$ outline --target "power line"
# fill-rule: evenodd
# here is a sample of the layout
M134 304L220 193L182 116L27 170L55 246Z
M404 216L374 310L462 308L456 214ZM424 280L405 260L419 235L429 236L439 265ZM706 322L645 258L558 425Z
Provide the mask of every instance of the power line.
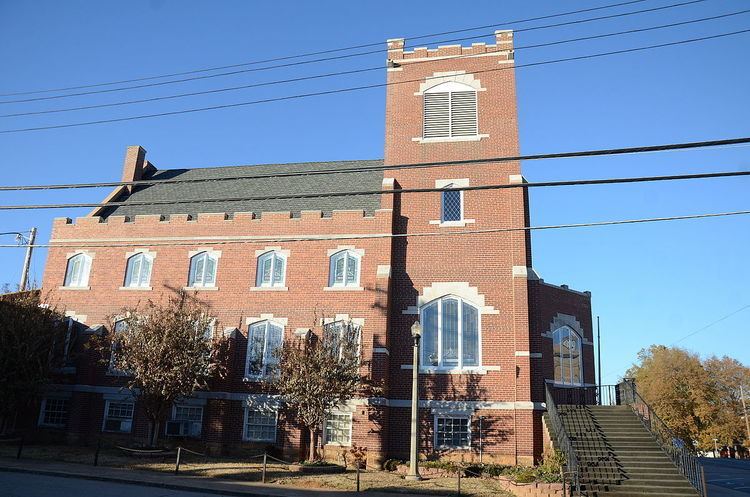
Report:
M260 64L339 52L376 46L382 46L382 41L325 50L272 58L222 66L217 66L167 74L91 84L58 88L0 94L1 97L56 92L113 85L186 75ZM511 24L518 24L600 10L638 3L642 3L647 0L633 0L624 2L548 15L474 27L428 34L411 37L407 38L413 40L477 30L494 28Z
M425 81L425 77L417 80L407 80L366 85L270 98L204 107L133 116L55 125L4 130L0 130L0 134L4 134L76 127L146 119L153 118L231 108L312 97L386 87L393 85ZM473 74L479 74L509 69L530 67L589 59L681 45L749 33L750 29L746 29L731 32L665 43L607 52L530 63L484 70L474 71Z
M748 304L736 310L706 325L686 335L672 343L670 346L674 346L674 345L687 339L729 318L745 310L746 309L750 308L750 304Z
M319 169L315 170L232 176L213 178L171 179L158 179L116 182L79 183L63 184L33 185L0 186L0 191L23 191L112 187L125 186L145 186L150 185L213 182L254 179L336 174L391 170L415 169L467 165L485 163L497 163L585 157L622 155L720 147L750 143L750 136L725 139L675 143L632 147L523 155L493 157L452 161L395 164L334 169Z
M424 237L457 236L522 231L533 231L608 226L697 219L703 219L744 215L750 214L750 210L716 213L709 213L689 215L593 222L502 228L493 228L473 230L427 232L415 233L390 233L346 235L300 236L292 235L287 237L251 238L229 238L221 240L203 240L159 242L151 243L145 241L122 243L98 243L89 241L72 243L64 242L57 243L53 241L46 244L34 244L33 248L72 248L89 247L94 248L135 247L217 245L282 242L345 240L391 238ZM15 245L3 244L0 248L15 248Z
M297 77L222 88L153 97L131 100L58 109L51 109L27 112L19 112L0 115L0 118L5 118L67 112L120 106L137 104L225 92L312 80L378 71L382 71L383 67L379 65L371 67L306 76ZM561 40L531 45L514 47L514 51L549 47L569 43L579 42L650 31L675 27L709 21L749 13L750 9L730 13L644 28L640 28L583 37ZM443 59L438 58L412 62L410 65L439 62ZM476 54L465 54L453 57L454 60L459 59L476 57Z
M391 195L407 193L419 193L444 192L446 188L410 188L391 190L376 190L333 192L324 192L246 197L218 197L169 200L135 201L114 201L103 203L74 203L23 205L0 205L0 210L27 210L73 208L100 208L124 206L143 206L203 203L277 200L340 197L374 195ZM653 182L696 179L750 176L750 171L732 171L730 172L720 172L659 176L650 176L578 180L555 181L511 184L497 184L455 187L450 191L479 191L518 188L552 187Z
M304 61L280 64L258 68L243 69L209 75L195 76L173 80L108 89L88 91L68 94L0 101L0 105L5 104L29 102L115 92L181 83L198 80L209 79L246 73L303 65L381 53L382 49L368 51L322 58ZM515 31L516 33L574 25L658 11L703 2L708 0L690 0L684 2L623 13L551 24L520 29ZM468 37L436 41L431 43L448 43L478 38L481 34ZM489 36L495 33L490 33L483 36Z

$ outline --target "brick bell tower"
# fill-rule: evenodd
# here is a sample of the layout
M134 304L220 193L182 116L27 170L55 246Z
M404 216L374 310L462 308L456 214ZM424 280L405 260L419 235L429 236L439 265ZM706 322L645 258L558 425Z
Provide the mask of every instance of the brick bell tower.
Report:
M423 327L420 385L421 425L430 429L422 435L421 452L437 449L468 461L477 457L480 437L485 461L530 463L541 451L541 410L532 395L531 380L537 354L530 353L528 274L531 266L530 238L525 230L451 235L462 231L522 228L528 224L528 200L524 189L450 191L459 187L522 182L519 162L481 163L412 169L393 169L385 172L398 188L441 188L445 191L396 195L394 206L394 232L407 234L434 233L438 235L395 238L393 243L392 296L388 334L390 355L389 451L395 456L407 454L411 376L411 325L419 318ZM476 43L404 50L405 39L388 39L388 55L385 148L385 165L471 160L519 155L512 31L496 31L494 44ZM446 428L471 433L460 437L463 447L446 446ZM478 418L483 417L483 432L479 433Z

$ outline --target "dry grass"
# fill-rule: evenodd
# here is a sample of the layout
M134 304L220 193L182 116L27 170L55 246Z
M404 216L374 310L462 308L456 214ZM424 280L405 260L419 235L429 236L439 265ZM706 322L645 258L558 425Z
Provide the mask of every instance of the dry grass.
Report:
M260 482L262 465L258 459L224 458L205 458L184 453L179 474L198 477ZM361 491L374 490L387 492L406 493L412 492L436 495L454 495L457 489L457 479L441 477L426 479L422 481L407 481L400 474L383 471L363 471L360 476ZM269 463L267 471L267 483L312 488L326 488L342 490L354 490L356 486L356 473L352 470L339 474L313 475L289 472L285 465ZM24 447L22 458L26 460L40 460L86 464L94 471L93 462L95 447L86 447L29 445ZM116 449L101 449L99 460L99 466L126 468L158 472L173 473L175 466L175 455L163 458L140 458L126 455ZM461 495L480 497L492 496L511 497L511 494L489 479L461 478ZM17 447L0 444L0 458L15 458Z

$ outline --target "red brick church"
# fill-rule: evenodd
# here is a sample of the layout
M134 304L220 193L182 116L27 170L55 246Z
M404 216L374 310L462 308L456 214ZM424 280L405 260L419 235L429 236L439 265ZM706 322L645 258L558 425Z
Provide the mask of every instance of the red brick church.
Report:
M176 288L192 292L210 305L216 324L212 332L230 337L235 355L228 377L174 407L162 436L196 440L215 451L275 447L291 458L304 454L306 438L275 397L262 392L259 384L276 347L309 329L316 313L326 312L320 326L355 325L360 329L362 373L386 385L381 397L356 399L331 413L322 428L322 448L330 455L353 443L367 447L373 461L408 457L412 356L411 324L419 320L423 328L420 380L421 452L473 460L482 452L484 461L532 463L542 452L545 381L559 386L593 384L594 372L590 294L544 282L532 267L528 191L524 188L466 191L455 188L524 182L520 162L480 163L409 169L394 166L417 163L463 161L519 154L512 31L497 31L495 44L479 43L404 50L404 39L388 40L385 159L160 170L147 160L143 147L128 147L122 181L173 179L197 181L117 187L104 202L118 202L75 220L55 219L42 290L71 317L72 342L78 349L122 308L147 299L161 300ZM68 365L41 402L35 422L41 435L85 443L101 436L145 438L147 418L122 385L123 377L83 355ZM310 198L188 202L192 199L264 197L355 190L388 190L388 194ZM399 189L435 188L441 191L399 194ZM249 337L263 336L263 347L248 347ZM511 230L480 233L497 227Z

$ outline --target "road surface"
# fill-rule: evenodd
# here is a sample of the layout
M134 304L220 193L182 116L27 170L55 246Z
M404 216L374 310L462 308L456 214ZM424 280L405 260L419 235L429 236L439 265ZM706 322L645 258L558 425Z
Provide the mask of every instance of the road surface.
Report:
M701 458L700 461L703 465L708 489L708 497L750 497L750 460Z

